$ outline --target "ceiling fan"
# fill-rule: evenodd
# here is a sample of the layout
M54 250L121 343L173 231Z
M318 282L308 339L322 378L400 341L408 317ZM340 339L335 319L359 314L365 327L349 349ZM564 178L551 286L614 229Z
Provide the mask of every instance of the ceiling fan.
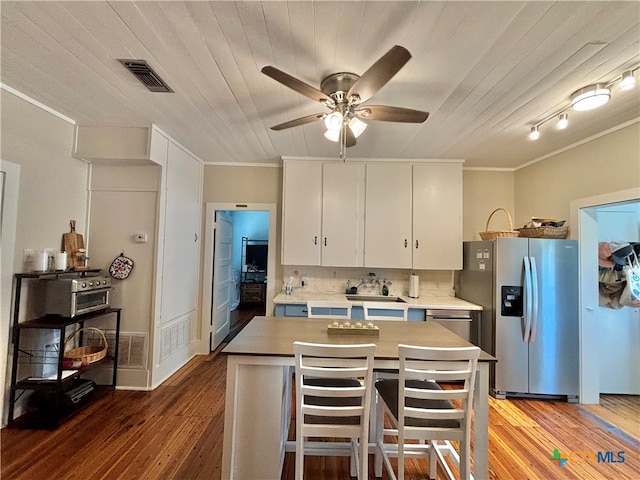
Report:
M325 137L335 142L341 141L342 146L349 147L356 145L356 139L368 125L361 120L367 120L412 123L423 123L430 113L406 108L378 105L362 105L368 100L394 76L411 58L409 51L403 47L396 45L371 66L362 76L347 72L342 72L331 74L322 80L320 90L303 82L272 66L264 66L261 71L266 75L301 94L321 103L328 108L330 112L312 114L271 127L275 131L302 125L323 119L327 128Z

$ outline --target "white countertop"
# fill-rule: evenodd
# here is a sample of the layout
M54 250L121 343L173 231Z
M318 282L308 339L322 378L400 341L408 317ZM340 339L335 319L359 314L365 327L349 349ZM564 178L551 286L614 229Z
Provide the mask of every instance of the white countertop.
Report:
M403 295L398 296L405 301L410 308L437 309L483 310L481 306L466 301L458 298L447 295L441 292L429 292L425 293L421 293L419 298L413 298ZM274 299L274 304L304 304L308 301L318 300L323 301L347 301L346 295L342 293L330 292L305 291L301 289L295 289L293 293L289 295L282 293L278 294ZM351 301L352 306L361 306L362 302L367 300L367 295L362 294L362 301Z

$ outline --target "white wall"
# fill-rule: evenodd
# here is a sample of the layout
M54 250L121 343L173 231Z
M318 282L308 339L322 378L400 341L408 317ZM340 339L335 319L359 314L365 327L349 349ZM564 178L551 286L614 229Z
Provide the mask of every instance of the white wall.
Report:
M23 252L25 248L37 249L50 248L60 250L63 233L69 232L69 219L75 219L77 233L86 234L88 196L87 185L90 169L89 164L71 157L73 141L74 125L69 120L37 106L16 94L0 89L1 117L0 121L1 129L0 158L19 166L18 204L14 259L10 274L23 272ZM10 337L10 327L12 320L10 308L0 308L0 339L6 343ZM32 312L28 285L25 281L22 298L21 319L31 316ZM5 385L2 404L2 409L6 410L4 401L9 386ZM90 253L92 246L86 244ZM13 349L9 346L10 356ZM6 419L5 411L2 419ZM3 277L7 276L3 270Z
M112 304L122 308L121 337L136 334L149 336L152 326L152 307L157 221L158 190L160 166L114 166L97 163L93 168L91 186L91 219L90 234L93 252L92 264L99 268L107 269L115 257L122 253L134 260L134 267L130 276L124 280L113 279ZM117 385L121 388L147 388L149 384L149 361L146 366L120 365ZM147 243L136 243L132 236L137 233L144 233L147 237ZM149 340L143 357L149 358Z

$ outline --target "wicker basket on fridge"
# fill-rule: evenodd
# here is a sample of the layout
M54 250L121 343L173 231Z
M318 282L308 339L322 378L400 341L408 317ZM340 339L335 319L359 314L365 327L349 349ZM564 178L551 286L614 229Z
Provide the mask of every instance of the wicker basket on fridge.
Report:
M482 240L492 240L498 238L515 237L519 237L519 232L513 229L513 224L512 219L510 214L507 209L501 208L497 208L490 214L486 222L485 231L479 232L479 234ZM506 213L509 223L510 230L489 230L489 225L492 217L497 211L502 211Z
M63 357L71 360L89 364L96 362L104 358L107 353L108 346L106 338L102 330L95 327L84 327L78 329L69 335L65 340L65 351ZM90 330L98 332L102 339L102 345L87 345L81 346L68 350L66 350L67 345L81 330Z
M563 239L567 237L569 228L568 225L566 225L559 227L550 226L530 227L525 227L517 229L520 237L535 238L558 239Z

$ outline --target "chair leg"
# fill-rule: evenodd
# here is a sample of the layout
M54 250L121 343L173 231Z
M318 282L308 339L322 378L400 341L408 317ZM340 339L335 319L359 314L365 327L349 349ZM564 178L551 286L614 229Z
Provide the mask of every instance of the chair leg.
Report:
M464 439L460 441L460 463L459 467L460 471L460 476L461 480L470 480L470 439L468 433Z
M437 461L438 463L436 452L437 445L435 440L431 440L430 444L429 453L429 479L437 479Z
M374 457L374 473L375 477L382 477L382 473L383 455L381 450L384 448L383 445L384 416L384 408L383 403L379 398L376 403L375 438L375 443L376 445Z
M360 438L359 447L359 462L360 466L358 480L368 480L368 444L369 446L368 437L368 432L364 432L364 436Z
M398 471L397 480L404 480L404 440L405 442L404 435L401 428L398 435Z
M355 439L350 440L351 444L350 465L350 477L358 477L358 463L357 445Z
M295 480L303 480L304 468L304 447L303 445L304 439L303 439L299 428L297 428L296 435L296 441L295 464Z

